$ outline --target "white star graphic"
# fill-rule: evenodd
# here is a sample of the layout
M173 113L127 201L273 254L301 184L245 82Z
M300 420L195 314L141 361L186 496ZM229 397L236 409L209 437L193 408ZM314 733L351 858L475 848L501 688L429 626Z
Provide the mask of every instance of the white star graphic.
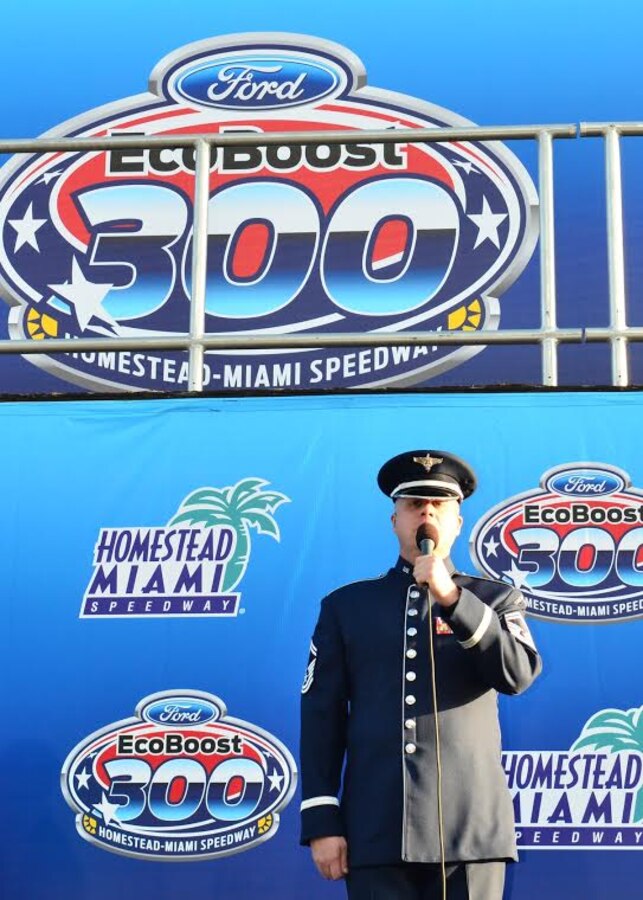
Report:
M58 170L56 171L48 172L44 174L41 179L39 179L37 183L43 183L46 185L55 178L62 174L62 170Z
M497 547L499 546L499 542L495 541L492 535L488 541L484 542L482 546L486 549L487 556L492 556L497 557Z
M82 331L86 330L89 323L94 317L115 327L117 323L103 307L103 301L114 285L104 283L96 284L87 280L80 266L76 257L73 257L71 282L48 285L57 295L73 304L78 322Z
M105 824L108 825L112 821L120 822L116 813L119 808L119 804L110 803L104 791L103 793L101 802L94 805L94 809L102 817Z
M24 244L28 244L38 252L40 251L36 235L37 230L48 220L44 219L35 219L33 216L33 203L30 203L22 219L7 220L17 234L14 248L14 252L18 251Z
M526 582L530 573L520 570L515 564L515 562L512 558L510 570L502 572L502 574L511 580L516 588L520 590Z
M88 784L91 773L86 770L75 775L77 782L77 788L88 788Z
M472 174L480 174L478 169L475 168L474 164L470 162L460 161L454 161L453 165L462 169L467 175Z
M471 219L478 229L478 234L474 245L474 249L486 240L490 240L498 249L500 245L498 235L498 230L499 226L507 217L507 213L493 213L486 198L487 197L483 197L482 213L476 214L467 214L467 217Z
M275 770L271 775L269 775L270 787L270 791L277 790L277 791L281 790L281 783L285 777L283 775L279 775Z

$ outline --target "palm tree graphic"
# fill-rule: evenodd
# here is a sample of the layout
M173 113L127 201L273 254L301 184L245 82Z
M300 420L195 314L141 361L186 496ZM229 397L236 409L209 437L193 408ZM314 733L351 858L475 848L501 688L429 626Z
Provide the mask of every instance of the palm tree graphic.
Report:
M579 737L570 749L572 752L588 748L597 750L608 749L615 753L629 751L643 752L643 706L625 711L612 708L602 710L587 721ZM634 812L634 823L643 821L643 786L638 792Z
M181 524L204 527L225 526L231 527L236 535L236 544L232 556L227 564L221 591L230 592L241 581L249 561L251 542L249 528L256 528L258 533L268 535L279 542L281 533L273 515L280 505L291 500L283 494L273 490L263 490L270 483L260 478L246 478L232 486L220 488L206 487L194 491L183 500L177 512L169 522L170 526Z

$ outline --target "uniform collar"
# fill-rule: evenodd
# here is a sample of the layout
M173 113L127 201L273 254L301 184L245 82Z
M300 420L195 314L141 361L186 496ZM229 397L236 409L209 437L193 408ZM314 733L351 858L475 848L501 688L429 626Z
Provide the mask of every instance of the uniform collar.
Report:
M413 565L401 556L400 555L394 567L394 570L412 579ZM457 571L450 557L447 557L444 561L446 568L450 575L452 575Z

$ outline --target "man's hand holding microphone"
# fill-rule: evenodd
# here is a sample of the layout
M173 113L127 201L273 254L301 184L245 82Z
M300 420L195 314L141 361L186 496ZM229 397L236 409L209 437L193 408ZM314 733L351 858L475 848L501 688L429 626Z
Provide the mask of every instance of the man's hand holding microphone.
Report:
M435 548L439 543L440 537L437 527L431 523L424 523L417 529L416 542L421 555L416 559L413 574L417 583L427 586L432 597L440 606L451 607L459 600L460 590L451 577L443 559L439 556L434 555Z

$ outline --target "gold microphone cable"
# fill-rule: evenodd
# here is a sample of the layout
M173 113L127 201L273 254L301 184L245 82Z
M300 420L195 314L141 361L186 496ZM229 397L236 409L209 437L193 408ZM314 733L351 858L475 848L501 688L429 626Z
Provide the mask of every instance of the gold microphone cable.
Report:
M429 635L429 650L431 677L432 698L434 714L435 730L435 741L437 784L437 810L442 892L442 900L447 900L447 882L444 837L443 802L443 785L441 755L440 733L438 707L434 638L434 630L433 605L430 592L427 588Z
M447 900L447 882L444 837L443 798L443 778L441 758L441 749L439 721L434 636L433 600L428 585L425 585L427 601L427 620L429 628L429 654L431 677L431 686L435 728L436 773L438 833L440 852L440 861L442 894L442 900ZM422 554L432 556L436 544L439 542L439 534L436 527L423 522L418 529L416 535L416 544Z

